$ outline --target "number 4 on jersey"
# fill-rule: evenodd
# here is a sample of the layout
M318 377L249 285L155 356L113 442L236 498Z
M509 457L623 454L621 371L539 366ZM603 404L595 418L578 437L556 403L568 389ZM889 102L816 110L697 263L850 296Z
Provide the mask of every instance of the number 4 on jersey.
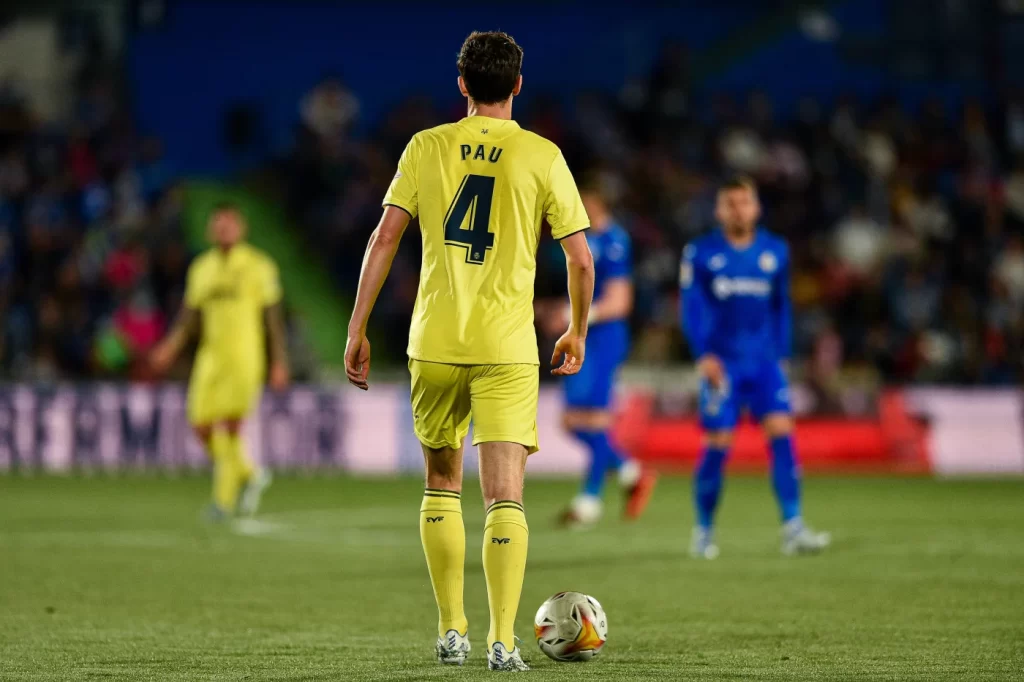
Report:
M464 177L459 189L448 210L444 224L446 245L466 248L466 263L483 264L486 253L494 244L494 234L488 231L495 177L468 174ZM466 221L468 215L468 227L462 227Z

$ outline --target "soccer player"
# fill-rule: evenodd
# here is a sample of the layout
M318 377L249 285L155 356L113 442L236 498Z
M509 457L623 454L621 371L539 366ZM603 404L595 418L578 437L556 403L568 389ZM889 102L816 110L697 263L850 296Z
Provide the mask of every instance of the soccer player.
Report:
M613 383L618 368L628 355L629 345L628 319L633 305L631 246L629 235L613 218L606 198L598 182L592 182L583 187L581 195L591 226L587 239L595 264L594 300L589 317L590 354L586 363L577 374L564 378L566 408L563 418L565 428L589 450L590 460L581 491L562 515L562 523L573 528L596 524L602 512L601 496L607 473L617 471L620 483L627 491L626 518L636 519L647 505L655 478L625 455L611 442L608 432L612 424L611 404Z
M568 331L557 341L551 361L556 375L573 375L583 364L594 275L593 260L586 241L587 215L563 156L553 143L521 128L511 119L513 98L520 93L522 50L509 35L498 32L473 32L465 41L457 58L459 90L469 100L466 118L417 133L407 145L383 202L385 211L368 244L348 334L345 359L348 381L366 391L371 355L365 327L409 219L418 216L422 241L422 264L408 347L414 427L425 457L426 487L420 509L420 534L439 614L436 654L440 663L463 665L470 648L463 599L465 536L461 507L463 442L472 416L486 516L482 552L490 615L487 643L488 667L492 670L527 670L512 634L526 565L528 534L522 492L527 455L537 451L538 353L533 321L533 297L537 250L542 220L546 219L566 253L572 313Z
M829 544L829 534L811 532L802 521L799 473L793 447L793 426L784 364L791 351L791 310L789 296L789 253L785 242L757 226L761 208L753 181L740 177L723 184L717 194L716 216L722 228L686 246L680 268L682 323L701 378L699 401L701 420L705 433L705 444L695 476L694 493L697 518L690 549L694 556L712 559L719 553L713 537L713 522L723 483L723 469L740 411L745 407L763 426L771 449L771 476L782 519L782 552L787 555L818 552Z
M271 387L280 390L289 382L285 327L281 302L282 296L277 267L269 256L245 242L246 222L240 210L232 204L220 204L211 212L208 227L212 247L194 260L188 271L183 307L167 337L153 350L149 361L157 373L165 373L192 338L200 337L189 386L186 412L193 430L213 460L213 500L208 512L211 520L221 520L237 512L247 515L255 514L263 491L270 484L269 474L255 466L246 449L240 430L244 421L258 401L264 379L267 352L263 330L269 343Z

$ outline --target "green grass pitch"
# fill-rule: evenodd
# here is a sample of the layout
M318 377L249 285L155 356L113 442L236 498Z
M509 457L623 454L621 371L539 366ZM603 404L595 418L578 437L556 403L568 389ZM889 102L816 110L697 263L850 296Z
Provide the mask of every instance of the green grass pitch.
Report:
M631 526L611 517L592 532L560 532L551 521L575 488L570 482L529 481L525 499L531 530L530 558L517 629L535 680L1024 680L1024 481L939 482L921 479L809 479L805 484L809 520L835 534L833 551L820 557L789 559L779 556L774 506L766 480L735 477L727 486L720 526L721 558L713 562L692 561L685 554L691 520L688 480L663 478L647 517ZM475 484L468 485L464 508L468 534L466 599L474 649L466 669L442 668L431 659L436 615L417 533L418 480L282 479L269 491L261 523L243 529L205 526L198 518L208 490L205 479L68 479L0 477L0 680L485 680L486 595L480 563L481 505ZM545 659L530 638L532 615L545 597L565 588L591 593L607 608L610 640L598 660L584 664L558 664Z

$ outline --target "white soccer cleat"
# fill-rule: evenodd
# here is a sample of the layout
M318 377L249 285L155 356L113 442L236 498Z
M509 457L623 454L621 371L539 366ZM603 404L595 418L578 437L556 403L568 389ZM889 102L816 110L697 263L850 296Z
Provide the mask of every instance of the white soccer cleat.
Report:
M252 474L243 491L238 507L238 511L239 515L247 517L255 516L258 510L263 494L272 482L272 477L268 470L261 468Z
M562 526L573 529L585 529L593 526L601 519L603 505L600 498L587 495L579 495L572 500L570 505L561 515L559 521Z
M488 654L488 669L492 671L515 672L530 671L529 667L523 660L520 653L520 647L515 647L510 653L501 642L495 642Z
M819 553L829 546L831 542L831 535L826 532L816 532L806 527L800 518L795 518L783 525L781 550L784 555L789 556L813 554Z
M436 645L436 652L439 663L446 665L450 665L463 666L471 649L467 631L466 635L459 634L456 629L451 629L446 632L444 636L439 636Z
M692 532L689 552L691 557L708 560L716 559L719 555L719 547L714 543L713 534L711 530L696 526Z

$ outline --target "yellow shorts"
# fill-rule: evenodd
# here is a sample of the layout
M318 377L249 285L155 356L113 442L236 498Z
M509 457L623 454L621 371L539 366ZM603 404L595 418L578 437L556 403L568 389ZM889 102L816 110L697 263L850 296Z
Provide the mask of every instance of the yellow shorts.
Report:
M211 425L224 420L245 418L256 404L262 392L262 372L255 368L247 370L229 367L212 361L208 358L197 357L190 379L187 400L187 414L190 424L197 426Z
M455 365L409 359L409 368L412 375L411 397L415 434L422 444L432 448L459 448L468 432L471 416L474 427L473 445L488 442L512 442L524 445L532 455L538 448L537 425L539 370L534 364Z

